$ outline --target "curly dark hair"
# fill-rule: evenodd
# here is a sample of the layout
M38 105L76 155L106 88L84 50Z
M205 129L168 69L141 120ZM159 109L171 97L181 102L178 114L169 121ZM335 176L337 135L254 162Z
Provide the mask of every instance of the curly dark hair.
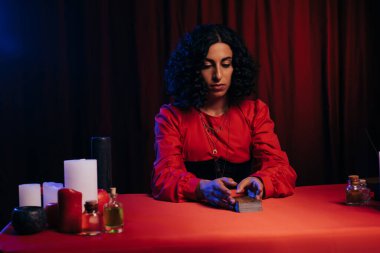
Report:
M227 94L229 104L237 104L253 93L256 85L257 67L256 63L254 62L242 40L234 31L224 25L216 24L210 24L206 25L198 25L192 32L185 34L171 55L165 69L165 80L167 87L167 92L173 99L173 104L178 107L185 109L194 106L198 108L202 107L205 103L208 91L206 83L201 75L201 71L210 46L218 42L222 42L229 45L233 53L232 65L234 69L232 74L231 85Z

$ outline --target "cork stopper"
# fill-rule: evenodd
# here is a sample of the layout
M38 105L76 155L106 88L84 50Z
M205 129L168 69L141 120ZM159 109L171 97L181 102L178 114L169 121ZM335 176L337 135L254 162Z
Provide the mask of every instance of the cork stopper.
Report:
M86 201L84 206L86 211L86 212L90 212L97 211L98 209L98 201L96 200L90 200Z
M116 196L116 187L111 187L110 190L110 195L112 196Z
M355 185L359 184L359 176L357 175L350 175L348 176L350 183L351 181L351 184Z

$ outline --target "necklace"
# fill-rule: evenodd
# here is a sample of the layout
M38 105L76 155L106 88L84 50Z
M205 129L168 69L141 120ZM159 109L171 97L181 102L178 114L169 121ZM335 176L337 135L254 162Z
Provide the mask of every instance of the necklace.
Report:
M224 125L227 119L226 115L223 115L223 119L221 124L217 127L213 127L209 124L207 122L204 116L200 111L199 113L200 119L205 131L208 142L210 147L212 151L211 154L213 157L215 168L216 178L224 177L224 173L228 156L229 151L229 147L230 121L228 121L227 144L225 145L226 149L226 156L223 164L223 168L221 168L222 162L219 158L218 154L218 150L216 144L218 140L217 138L217 134L223 129L223 125Z
M201 112L201 117L203 121L203 126L208 130L214 134L214 135L222 130L226 122L227 118L225 114L223 114L221 122L218 126L213 126L210 124L206 124L207 122L207 120L205 119L203 114Z

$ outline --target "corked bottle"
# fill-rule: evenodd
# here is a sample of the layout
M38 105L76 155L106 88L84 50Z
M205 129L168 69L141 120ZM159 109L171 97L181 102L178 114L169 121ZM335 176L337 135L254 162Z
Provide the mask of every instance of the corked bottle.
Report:
M102 219L100 214L98 211L98 202L95 200L85 201L85 209L82 215L82 231L79 235L86 235L91 236L100 234L102 230Z
M110 197L111 197L109 203L104 204L103 217L104 225L104 229L106 233L119 233L123 232L124 220L123 212L123 208L121 203L117 201L117 197L116 188L112 187L109 189L111 190Z
M359 179L361 195L362 195L362 205L367 205L371 198L371 191L367 186L366 180L364 179Z
M346 204L352 206L361 205L362 203L362 193L360 187L359 175L350 175L349 177L348 184L346 188Z

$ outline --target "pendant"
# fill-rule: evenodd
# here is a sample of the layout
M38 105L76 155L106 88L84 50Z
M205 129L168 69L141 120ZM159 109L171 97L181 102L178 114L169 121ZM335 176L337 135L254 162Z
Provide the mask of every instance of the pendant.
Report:
M216 148L215 148L212 150L212 154L215 155L218 153Z

